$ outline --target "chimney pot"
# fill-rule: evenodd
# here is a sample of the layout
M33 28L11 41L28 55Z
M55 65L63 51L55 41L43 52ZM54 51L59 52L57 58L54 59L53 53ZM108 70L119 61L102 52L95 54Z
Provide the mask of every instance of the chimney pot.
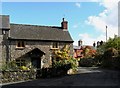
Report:
M68 23L69 22L65 21L64 17L63 20L61 24L61 26L63 30L67 30Z
M64 19L63 17L63 21L64 23Z

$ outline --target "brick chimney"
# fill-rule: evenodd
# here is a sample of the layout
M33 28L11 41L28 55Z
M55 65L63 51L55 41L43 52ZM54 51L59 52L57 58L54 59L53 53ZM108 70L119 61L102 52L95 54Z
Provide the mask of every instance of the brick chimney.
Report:
M64 17L63 20L61 23L61 25L62 29L67 31L68 27L66 26L68 26L68 22L64 20Z
M11 29L10 28L9 15L0 15L0 29L7 30Z
M79 40L78 42L78 46L82 46L82 40Z

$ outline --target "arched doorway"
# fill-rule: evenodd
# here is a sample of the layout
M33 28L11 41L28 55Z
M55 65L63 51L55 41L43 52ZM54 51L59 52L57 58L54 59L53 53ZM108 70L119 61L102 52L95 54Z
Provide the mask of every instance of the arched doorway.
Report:
M41 57L46 54L40 50L41 49L36 48L31 51L29 53L31 59L31 63L33 67L37 69L41 69Z

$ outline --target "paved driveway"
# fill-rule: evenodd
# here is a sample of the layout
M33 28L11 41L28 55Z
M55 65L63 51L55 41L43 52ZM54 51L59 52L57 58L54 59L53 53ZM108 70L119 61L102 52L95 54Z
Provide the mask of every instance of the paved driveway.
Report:
M40 79L26 82L13 84L7 85L2 86L2 88L19 88L17 87L24 88L22 87L28 88L26 87L30 88L37 87L37 88L46 87L44 86L48 87L53 86L51 87L55 86L53 87L57 86L56 87L62 86L66 87L70 86L68 87L86 87L88 88L93 87L98 88L96 87L100 87L104 88L102 87L119 88L120 86L120 74L119 74L120 72L119 71L107 70L100 69L96 67L79 67L78 74L74 75L67 76L55 78L47 79Z

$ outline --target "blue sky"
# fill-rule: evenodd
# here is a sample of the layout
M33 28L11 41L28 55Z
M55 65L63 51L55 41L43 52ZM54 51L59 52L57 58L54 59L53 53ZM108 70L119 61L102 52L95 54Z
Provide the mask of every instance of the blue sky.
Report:
M109 17L110 12L108 13L107 11L105 14L105 10L109 10L105 5L99 2L3 2L2 5L2 13L0 14L9 15L10 15L10 21L11 23L30 24L52 26L61 26L61 22L63 17L68 21L68 25L69 29L68 29L74 41L74 45L77 45L77 41L80 39L83 40L84 44L91 45L95 41L96 43L97 39L101 40L105 40L105 34L104 27L100 29L99 24L96 24L97 21L103 23L100 19L104 18L105 24L107 23L107 22L103 15ZM113 24L109 22L110 27ZM103 14L101 17L100 13L104 13ZM102 27L103 25L106 26L104 24L100 24ZM99 19L99 20L96 19L100 18ZM117 24L116 22L115 24ZM85 36L87 37L84 37ZM103 37L100 37L101 36Z

